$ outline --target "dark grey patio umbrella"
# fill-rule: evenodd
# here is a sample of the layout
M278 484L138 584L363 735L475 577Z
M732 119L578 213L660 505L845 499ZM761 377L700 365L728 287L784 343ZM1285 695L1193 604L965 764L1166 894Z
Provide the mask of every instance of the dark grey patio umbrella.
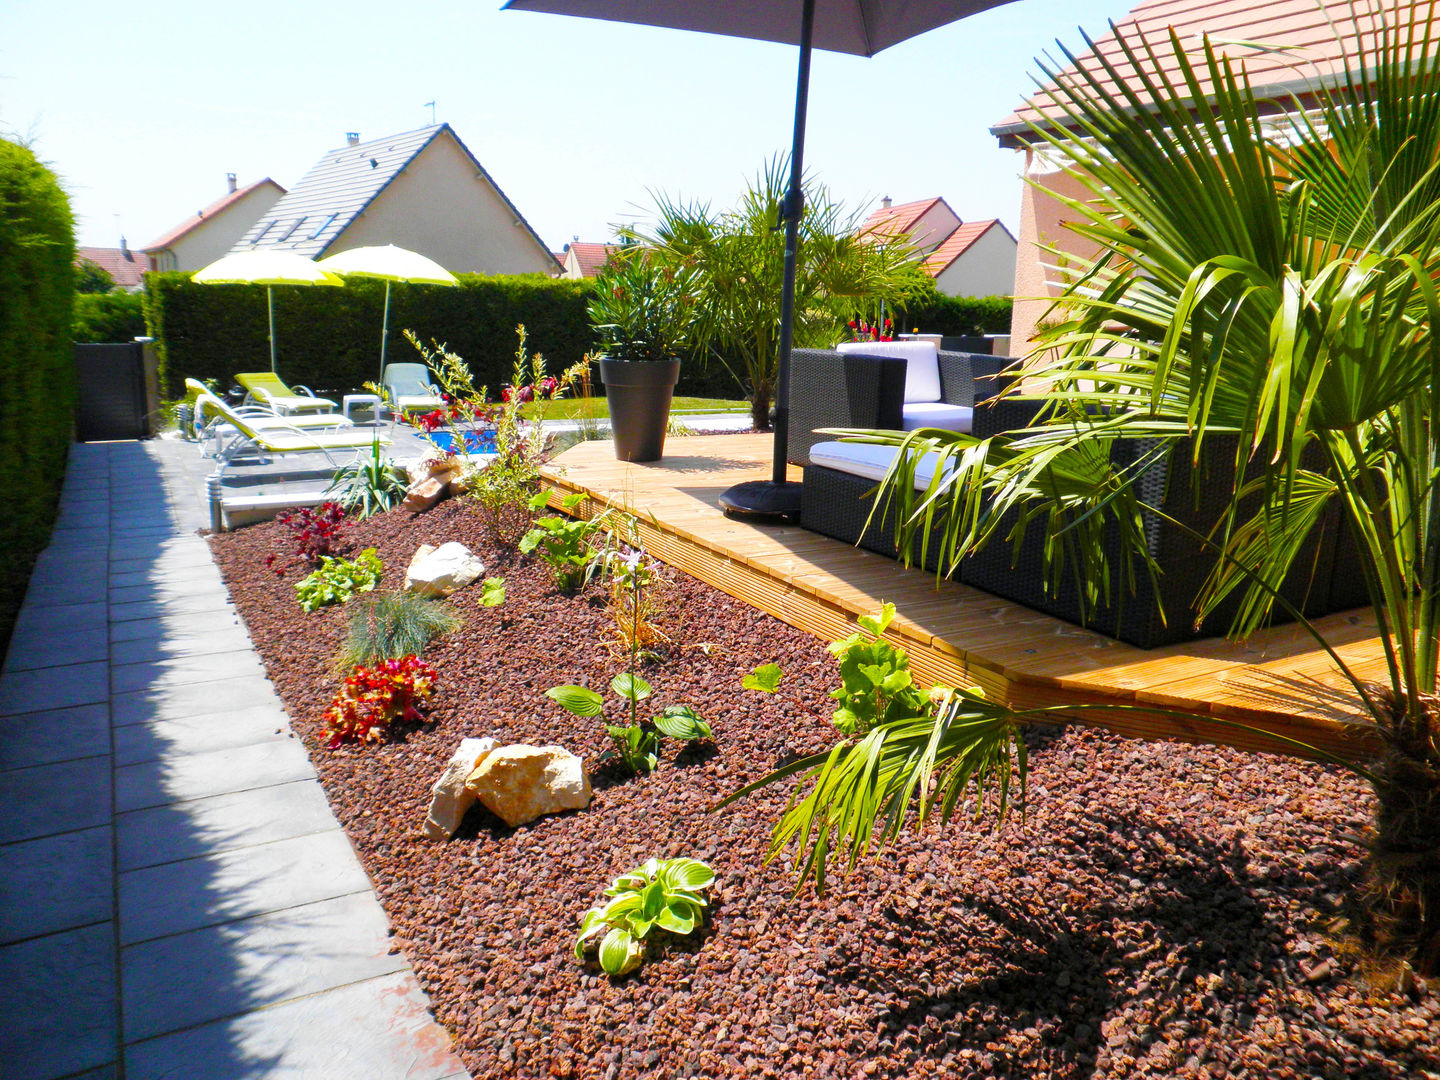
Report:
M730 513L795 516L799 509L799 486L786 481L789 374L799 225L803 213L802 166L811 48L868 56L939 26L1014 0L726 0L722 3L705 0L508 0L503 8L570 15L735 36L800 45L789 189L782 212L786 233L774 433L775 438L772 480L740 484L721 494L720 503Z

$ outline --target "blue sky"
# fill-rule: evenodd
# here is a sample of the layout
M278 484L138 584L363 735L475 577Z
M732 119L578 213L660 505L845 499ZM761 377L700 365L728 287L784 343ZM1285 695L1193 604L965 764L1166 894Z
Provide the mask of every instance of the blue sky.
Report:
M728 207L768 157L789 148L797 51L782 45L499 9L500 0L329 3L319 0L213 5L154 0L133 4L84 0L0 1L0 133L27 141L60 175L73 200L80 244L142 246L223 193L227 171L243 184L268 176L289 187L349 130L371 139L427 125L431 100L548 244L606 239L611 223L642 219L648 189ZM987 131L1032 89L1033 57L1080 41L1077 25L1096 35L1130 9L1122 0L1021 0L863 58L816 52L812 70L806 165L847 206L871 208L886 193L900 203L941 194L965 220L998 217L1014 229L1019 205L1018 155L999 148Z

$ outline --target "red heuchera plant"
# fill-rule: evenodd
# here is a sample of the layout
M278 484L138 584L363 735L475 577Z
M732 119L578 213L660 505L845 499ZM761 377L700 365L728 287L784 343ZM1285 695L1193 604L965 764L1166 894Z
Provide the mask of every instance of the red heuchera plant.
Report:
M322 557L335 555L339 550L345 515L345 508L334 502L325 502L313 508L302 508L277 515L276 521L290 529L295 547L289 558L279 566L275 565L280 556L276 552L266 557L265 564L282 578L287 568L294 562L299 561L312 568L319 567Z
M417 707L420 702L429 700L437 673L413 654L397 660L383 660L371 667L355 666L324 715L326 747L333 750L350 741L366 743L383 741L389 725L397 721L421 722L423 718Z

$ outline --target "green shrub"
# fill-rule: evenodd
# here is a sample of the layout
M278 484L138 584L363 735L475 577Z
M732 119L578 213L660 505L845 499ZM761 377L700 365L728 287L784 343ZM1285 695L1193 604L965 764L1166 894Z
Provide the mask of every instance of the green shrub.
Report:
M6 643L36 555L48 539L72 433L75 383L71 333L75 251L73 220L68 201L55 176L25 147L0 138L0 380L6 389L0 397L0 489L6 494L6 512L0 519L0 549L7 553L0 574L0 648Z
M431 640L460 627L462 619L448 604L424 598L409 592L395 592L361 602L350 618L348 636L340 658L346 666L371 665L378 661L420 654Z
M103 343L128 342L146 334L143 294L137 292L77 293L74 305L73 336L76 343Z
M354 560L337 559L331 556L322 556L320 567L294 585L301 610L312 612L322 606L348 602L358 593L373 591L384 569L374 547L363 550Z
M947 336L976 336L986 334L1009 334L1011 322L1012 298L1008 296L968 297L952 297L941 294L932 288L909 300L904 307L896 310L893 317L897 330L908 332L916 328L925 333L936 333Z

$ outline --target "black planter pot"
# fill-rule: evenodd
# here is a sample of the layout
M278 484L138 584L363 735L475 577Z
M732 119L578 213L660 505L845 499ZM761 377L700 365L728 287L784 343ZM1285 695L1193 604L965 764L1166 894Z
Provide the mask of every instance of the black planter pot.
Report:
M656 362L642 361L633 362L603 359L600 363L601 380L605 384L617 459L630 462L655 462L662 457L674 386L679 378L680 359Z

